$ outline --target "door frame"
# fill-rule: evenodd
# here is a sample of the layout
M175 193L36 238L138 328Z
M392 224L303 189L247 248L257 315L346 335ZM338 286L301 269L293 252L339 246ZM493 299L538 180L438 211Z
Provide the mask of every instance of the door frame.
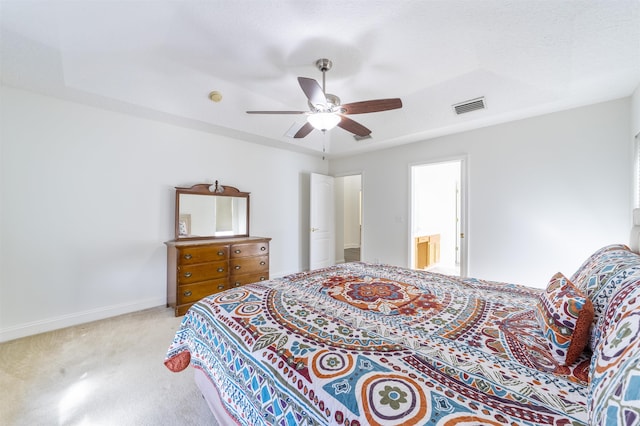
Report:
M468 188L469 184L468 175L468 168L469 160L467 155L459 155L455 156L439 157L408 164L408 178L409 182L408 205L409 218L408 223L408 239L407 246L409 255L407 261L407 267L413 270L413 256L411 255L414 249L412 238L413 231L412 231L414 219L413 214L413 200L414 184L412 174L413 167L429 165L458 161L460 162L460 247L460 277L468 277L468 247L469 243L468 220Z

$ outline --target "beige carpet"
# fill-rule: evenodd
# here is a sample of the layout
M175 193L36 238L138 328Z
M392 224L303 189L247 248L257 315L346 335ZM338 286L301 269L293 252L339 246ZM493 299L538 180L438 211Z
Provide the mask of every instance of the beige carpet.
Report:
M160 307L0 344L0 424L7 425L217 425L195 384L191 367L180 373L172 373L164 367L162 361L182 318L175 318L171 309Z

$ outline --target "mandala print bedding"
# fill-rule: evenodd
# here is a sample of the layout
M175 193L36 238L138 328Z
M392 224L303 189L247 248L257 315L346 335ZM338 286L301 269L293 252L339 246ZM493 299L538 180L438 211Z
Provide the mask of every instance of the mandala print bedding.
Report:
M252 425L449 425L472 424L495 425L586 425L587 378L590 359L584 354L570 366L559 365L550 354L533 310L540 291L516 285L457 278L389 266L351 263L233 289L204 299L189 310L168 352L165 365L176 372L190 364L204 371L216 385L227 412L241 424Z

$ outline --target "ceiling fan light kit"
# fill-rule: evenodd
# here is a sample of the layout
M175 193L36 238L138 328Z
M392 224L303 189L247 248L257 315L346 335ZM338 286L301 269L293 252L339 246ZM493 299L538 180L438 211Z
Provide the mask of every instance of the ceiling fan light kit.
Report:
M325 86L325 73L332 68L332 63L329 59L323 58L316 61L315 65L323 73L322 86L315 80L307 77L298 77L298 81L301 88L308 100L310 111L245 111L249 114L307 114L307 121L293 137L302 139L315 129L323 131L330 130L337 126L359 137L368 137L372 131L346 115L386 111L403 107L400 98L383 99L363 101L342 105L339 97L335 95L326 93Z
M317 112L319 113L312 114L307 117L307 121L316 129L323 131L330 130L336 127L341 120L340 116L332 112Z

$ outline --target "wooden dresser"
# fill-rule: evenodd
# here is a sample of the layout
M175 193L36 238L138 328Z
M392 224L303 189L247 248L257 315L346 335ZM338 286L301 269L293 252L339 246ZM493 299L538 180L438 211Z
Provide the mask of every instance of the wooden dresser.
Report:
M233 238L224 238L193 240L174 240L166 242L168 250L167 305L174 308L176 316L184 315L191 305L204 297L221 291L240 286L269 279L269 242L272 238L252 237L237 237Z

